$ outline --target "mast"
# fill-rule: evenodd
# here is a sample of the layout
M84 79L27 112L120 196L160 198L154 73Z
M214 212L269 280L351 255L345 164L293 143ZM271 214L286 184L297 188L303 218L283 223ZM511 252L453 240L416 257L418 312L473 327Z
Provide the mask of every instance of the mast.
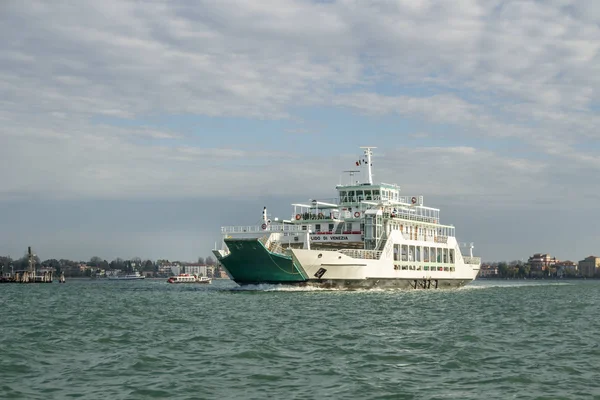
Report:
M371 159L372 153L372 149L374 149L377 147L370 147L366 146L360 148L364 149L364 153L367 158L367 174L368 184L371 185L373 184L372 176Z

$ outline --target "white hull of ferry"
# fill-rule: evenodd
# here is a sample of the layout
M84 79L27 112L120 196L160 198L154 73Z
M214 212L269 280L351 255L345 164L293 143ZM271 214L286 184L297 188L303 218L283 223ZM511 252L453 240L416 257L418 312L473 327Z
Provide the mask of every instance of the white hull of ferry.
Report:
M323 287L354 288L407 288L420 289L460 287L469 283L477 277L480 267L479 257L475 263L465 263L472 258L462 256L455 240L451 238L439 248L455 249L456 259L453 263L440 263L408 260L404 261L394 259L393 249L394 243L420 246L431 246L432 242L422 241L405 240L398 231L390 234L390 239L382 251L371 251L355 250L356 257L350 256L339 251L296 249L291 250L295 264L302 268L309 278L307 285Z
M424 289L460 287L469 283L475 279L479 271L479 266L474 266L454 264L455 271L438 271L436 266L436 271L412 270L395 269L394 263L390 260L368 260L352 258L335 251L292 249L294 260L302 268L310 278L305 284L309 286L332 288L391 288Z

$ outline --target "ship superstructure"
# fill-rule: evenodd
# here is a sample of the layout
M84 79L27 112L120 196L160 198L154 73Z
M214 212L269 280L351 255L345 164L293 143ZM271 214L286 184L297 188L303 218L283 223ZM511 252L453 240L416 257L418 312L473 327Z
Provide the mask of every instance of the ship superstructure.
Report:
M213 252L233 280L240 284L278 283L347 288L364 287L396 287L433 288L461 286L473 280L479 271L480 258L472 255L471 243L468 256L464 256L456 239L454 226L440 224L440 209L424 206L423 196L406 196L401 194L399 185L382 183L374 184L372 177L372 156L374 147L363 147L363 157L355 163L358 169L348 171L351 182L336 187L338 197L334 202L313 200L307 204L294 203L291 218L286 220L270 219L265 206L260 224L253 226L222 227L223 248ZM364 179L355 180L357 174Z

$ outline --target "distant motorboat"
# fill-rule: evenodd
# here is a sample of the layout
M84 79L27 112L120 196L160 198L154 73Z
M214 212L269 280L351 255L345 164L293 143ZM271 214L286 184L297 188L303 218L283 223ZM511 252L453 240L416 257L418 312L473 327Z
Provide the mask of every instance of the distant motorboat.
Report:
M186 274L180 274L175 276L168 278L167 282L172 284L185 283L200 283L211 284L212 278L194 275Z

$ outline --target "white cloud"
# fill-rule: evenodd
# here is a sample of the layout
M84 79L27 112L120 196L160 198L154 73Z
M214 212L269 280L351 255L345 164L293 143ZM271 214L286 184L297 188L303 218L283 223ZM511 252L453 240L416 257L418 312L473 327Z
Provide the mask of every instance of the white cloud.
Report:
M517 190L553 184L553 163L569 163L567 170L600 168L591 150L581 153L581 142L598 138L596 111L600 85L598 7L579 1L544 3L532 1L405 1L374 3L359 1L320 2L290 1L163 2L86 2L50 4L43 2L9 2L2 5L0 57L0 130L4 196L34 191L64 196L120 196L222 193L232 187L251 192L300 190L289 178L289 171L300 165L286 139L273 142L268 149L283 149L274 161L272 151L258 156L256 150L223 137L219 146L205 145L188 133L154 126L116 127L96 122L103 116L130 119L159 114L288 119L291 126L282 132L314 133L309 140L327 130L313 123L297 125L296 106L339 107L374 116L394 114L430 125L456 129L445 150L434 143L440 134L420 127L418 138L435 144L427 148L403 149L405 160L418 154L429 161L414 160L422 171L438 168L444 179L460 176L453 193L492 192L508 187ZM504 140L514 140L525 150L506 155L494 146ZM326 182L304 168L293 175ZM580 181L572 178L567 184L575 190ZM29 158L36 161L15 169ZM477 140L489 141L483 149ZM461 140L467 140L469 147L461 147Z

